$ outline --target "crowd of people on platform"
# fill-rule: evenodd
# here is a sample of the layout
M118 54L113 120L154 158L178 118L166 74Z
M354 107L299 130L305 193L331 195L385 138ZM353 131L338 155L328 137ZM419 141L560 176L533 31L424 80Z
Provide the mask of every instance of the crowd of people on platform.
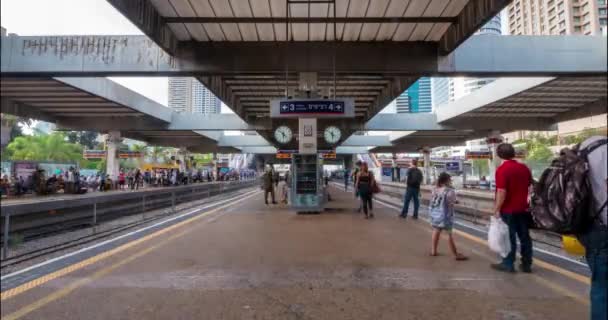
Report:
M71 166L68 170L58 170L51 174L47 174L45 170L38 168L28 177L4 174L0 179L0 195L5 196L19 196L30 193L38 195L45 195L57 193L74 194L80 194L88 192L116 190L135 190L146 187L165 187L215 181L232 181L252 179L256 177L256 171L248 169L238 170L233 169L214 175L211 170L189 170L183 172L176 168L162 168L148 169L143 171L139 169L121 169L115 181L107 174L103 172L92 175L81 175L79 169Z

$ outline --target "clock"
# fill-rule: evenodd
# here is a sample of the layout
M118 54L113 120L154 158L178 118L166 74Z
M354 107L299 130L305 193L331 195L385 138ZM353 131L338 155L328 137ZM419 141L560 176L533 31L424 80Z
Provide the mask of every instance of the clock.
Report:
M339 128L334 126L329 126L325 129L324 133L324 137L326 141L330 144L334 144L338 142L340 140L341 136L341 132Z
M289 142L292 138L292 130L287 126L280 126L275 130L274 135L275 139L280 143L285 144Z

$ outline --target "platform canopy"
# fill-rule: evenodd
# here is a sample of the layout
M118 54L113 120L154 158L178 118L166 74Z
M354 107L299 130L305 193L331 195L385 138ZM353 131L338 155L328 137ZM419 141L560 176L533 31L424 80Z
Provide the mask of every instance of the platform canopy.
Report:
M243 72L224 74L225 65L216 65L215 74L197 78L245 120L268 116L268 100L288 96L298 85L298 72L306 71L318 72L318 92L321 96L352 97L356 98L356 116L367 121L417 80L418 74L403 75L378 72L377 64L382 61L388 68L396 60L407 60L412 67L422 64L437 66L437 53L448 54L509 3L504 0L235 0L107 0L170 55L180 58L191 57L194 62L201 57L213 59L215 55L227 56L231 51L240 56L231 66L241 65ZM346 63L352 70L336 67ZM246 72L256 65L256 73ZM334 67L340 69L334 78Z

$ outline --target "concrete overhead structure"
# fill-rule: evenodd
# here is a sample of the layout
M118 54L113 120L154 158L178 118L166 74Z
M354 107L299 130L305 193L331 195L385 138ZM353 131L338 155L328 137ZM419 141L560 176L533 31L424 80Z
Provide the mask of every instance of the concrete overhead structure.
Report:
M355 118L319 122L320 130L330 124L339 126L343 133L338 149L354 151L376 146L373 150L414 151L421 147L459 143L472 137L485 135L488 130L545 129L553 125L558 116L536 117L516 116L472 118L469 114L479 114L477 109L498 101L492 100L493 92L487 93L488 98L466 106L467 112L450 117L443 113L419 115L387 115L377 114L421 76L441 75L498 76L539 76L574 79L606 79L608 41L603 37L584 37L470 36L511 2L507 0L350 0L306 1L284 0L218 1L107 0L147 36L76 36L2 37L1 60L3 111L5 105L15 113L35 115L43 120L50 119L67 128L118 130L125 136L156 143L216 152L237 151L257 153L276 152L277 145L270 135L273 129L294 120L270 119L270 99L293 97L300 86L301 74L314 74L314 85L310 94L318 97L355 98ZM146 102L132 101L110 95L123 89L93 90L75 79L65 78L86 76L155 75L196 77L237 114L199 116L165 112ZM46 81L66 91L41 93L46 100L30 100L36 97L36 88L26 81ZM43 105L55 97L67 98L88 97L87 103L100 102L87 108L67 104L68 100L57 100L58 105ZM363 130L408 131L398 136L350 136L354 132ZM213 132L223 130L255 130L259 136L230 137ZM13 81L10 87L5 90L5 80ZM116 85L97 84L104 89ZM532 86L519 85L523 92ZM21 92L31 90L29 97Z
M176 112L105 78L9 78L3 77L0 90L2 105L2 112L56 123L59 128L77 130L90 130L106 133L112 132L114 136L136 139L155 145L178 147L184 147L197 152L240 152L232 145L218 144L222 130L248 130L249 126L235 115L185 115ZM196 122L195 129L217 131L219 136L186 128Z
M409 130L411 121L427 121L433 123L428 118L436 117L433 128L410 132L398 139L392 141L393 147L379 147L372 150L374 152L413 152L419 148L462 144L467 140L485 137L492 133L519 130L555 130L558 122L607 113L608 76L575 77L505 78L497 80L458 100L438 107L435 113L416 118L405 118L410 115L390 115L380 114L366 124L366 129L375 130L387 123L387 130ZM385 118L376 120L377 117Z

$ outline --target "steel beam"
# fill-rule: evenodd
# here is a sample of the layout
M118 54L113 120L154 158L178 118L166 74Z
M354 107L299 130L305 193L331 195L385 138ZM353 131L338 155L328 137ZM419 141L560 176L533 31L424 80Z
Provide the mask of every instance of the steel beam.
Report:
M603 98L584 105L578 108L559 114L555 118L555 122L559 122L577 119L583 118L587 117L591 115L599 115L603 114L605 115L608 111L608 102L606 98Z
M451 75L506 76L545 76L574 75L605 75L608 70L608 39L604 36L502 36L480 35L472 37L447 56L439 57L438 74Z
M439 41L440 44L439 49L442 55L448 54L454 50L478 30L487 22L492 18L500 13L512 0L470 0L458 15L456 23L451 25Z
M507 98L524 91L541 85L555 79L551 77L543 77L541 78L507 78L499 79L468 95L460 99L437 108L437 122L442 123L480 108L497 101Z
M1 112L4 113L22 117L45 121L49 122L53 122L57 119L53 115L28 106L5 97L0 98L1 104Z
M274 147L270 146L265 146L267 147L244 147L240 148L242 153L265 154L276 154L278 150Z
M145 34L168 53L174 55L178 41L175 35L166 23L165 18L160 15L154 6L149 0L106 0L133 23Z
M233 42L187 43L180 45L174 57L169 56L145 36L11 36L2 38L1 76L70 76L155 75L182 76L267 74L282 75L288 62L290 72L311 71L333 73L334 67L331 53L334 44L326 42ZM335 69L339 76L360 75L396 76L447 75L489 76L544 75L605 75L607 68L607 38L600 36L532 36L475 36L449 55L438 59L436 43L344 42L335 44L337 57Z
M164 21L169 24L174 23L202 23L211 24L234 23L261 24L287 24L285 23L299 24L303 23L308 24L334 24L332 23L349 24L376 23L457 23L457 17L435 17L423 16L421 17L331 17L242 17L165 17Z
M389 114L384 113L377 115L367 122L364 127L364 130L375 131L407 131L430 130L443 130L450 129L450 127L444 126L437 124L437 116L433 113L415 113Z
M107 79L101 78L56 78L54 79L66 84L78 90L83 91L121 105L159 120L167 123L171 121L172 110L137 93L119 84Z
M262 130L267 127L262 124L249 124L244 121L236 114L215 114L203 115L195 114L173 113L171 123L168 125L167 130L232 130L236 131L238 130L249 131Z
M388 135L381 135L377 136L367 135L352 135L345 140L345 141L340 144L340 146L349 147L361 147L388 146L392 146Z
M367 147L354 147L340 146L336 148L336 154L365 154L369 153L369 148Z
M57 126L58 130L82 130L104 132L126 130L124 129L145 131L152 130L162 130L166 128L167 124L145 117L114 117L110 116L104 117L91 117L89 118L84 116L82 117L56 118L54 122Z
M224 135L220 137L218 142L218 146L247 147L271 147L270 143L265 139L261 136L257 135L253 136L249 135L250 136L228 136Z

